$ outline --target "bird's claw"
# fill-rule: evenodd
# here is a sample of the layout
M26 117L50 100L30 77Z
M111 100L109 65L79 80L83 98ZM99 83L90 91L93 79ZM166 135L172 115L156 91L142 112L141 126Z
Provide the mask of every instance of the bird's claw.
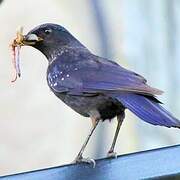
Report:
M95 168L96 164L95 160L90 158L77 157L73 162L76 163L85 163L92 164L93 168Z
M110 158L117 158L117 153L113 151L109 151L107 154L107 157Z

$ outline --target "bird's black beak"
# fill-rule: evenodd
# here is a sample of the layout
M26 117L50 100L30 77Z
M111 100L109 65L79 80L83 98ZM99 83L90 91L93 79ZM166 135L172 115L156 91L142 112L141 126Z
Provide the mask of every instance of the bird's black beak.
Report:
M40 37L39 37L35 34L26 34L28 35L24 35L22 43L24 44L22 45L34 45L39 42L44 40Z

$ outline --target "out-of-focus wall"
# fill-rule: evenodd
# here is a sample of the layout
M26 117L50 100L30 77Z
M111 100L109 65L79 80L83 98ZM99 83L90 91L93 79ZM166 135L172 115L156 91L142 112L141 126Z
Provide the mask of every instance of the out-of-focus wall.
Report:
M71 162L74 159L90 129L91 123L88 118L82 117L65 105L50 92L46 82L46 74L47 62L44 56L36 50L30 47L23 47L21 51L21 63L22 77L15 83L10 82L13 75L13 70L9 45L10 41L14 38L17 27L23 25L25 30L25 33L37 25L48 22L58 23L64 26L76 37L93 52L99 55L105 56L102 50L102 44L96 19L96 15L92 5L93 1L76 0L76 1L65 0L27 1L19 0L13 1L9 0L5 0L0 6L0 22L1 26L0 41L0 85L1 89L0 98L0 175L8 174L59 165ZM170 63L165 52L170 48L163 48L164 43L170 36L163 33L165 29L163 25L170 21L162 9L166 3L162 1L154 1L148 2L144 0L138 0L134 1L126 0L116 0L110 1L97 0L102 11L104 20L108 30L105 34L109 44L109 56L123 65L147 76L149 83L168 92L162 98L174 113L178 114L179 103L175 108L167 102L172 102L174 97L170 95L170 90L178 86L167 85L171 74L167 69ZM126 153L174 144L179 142L179 130L151 126L143 122L127 111L127 115L122 127L116 148L117 154ZM104 157L109 147L115 131L116 121L111 123L107 122L102 123L94 134L85 154L85 156L96 157ZM179 52L176 46L176 57L175 66ZM175 42L176 38L172 35L174 32L168 32L175 38L171 41ZM176 13L175 17L180 17L176 8ZM180 96L176 89L176 97ZM178 34L178 26L176 26L176 33ZM167 57L164 63L164 57ZM164 64L169 63L168 66Z

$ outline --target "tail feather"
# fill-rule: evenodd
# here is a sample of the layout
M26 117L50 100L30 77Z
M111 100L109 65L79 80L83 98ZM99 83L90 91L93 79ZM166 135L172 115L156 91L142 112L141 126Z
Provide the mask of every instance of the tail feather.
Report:
M150 124L163 126L170 127L175 127L180 128L180 121L171 114L158 103L158 101L154 101L154 100L149 98L146 96L130 93L123 93L125 94L120 94L115 98L118 100L127 108L135 114L140 118L146 122L150 123Z

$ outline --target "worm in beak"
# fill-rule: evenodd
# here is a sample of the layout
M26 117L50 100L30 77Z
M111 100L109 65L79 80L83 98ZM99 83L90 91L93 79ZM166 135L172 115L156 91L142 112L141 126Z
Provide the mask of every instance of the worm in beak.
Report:
M20 27L18 31L17 29L16 37L10 45L12 52L12 61L15 71L15 76L13 78L11 82L15 82L17 79L17 78L21 76L20 65L20 50L22 46L29 45L34 45L38 42L42 41L43 39L39 37L35 34L31 34L23 35L23 27Z

